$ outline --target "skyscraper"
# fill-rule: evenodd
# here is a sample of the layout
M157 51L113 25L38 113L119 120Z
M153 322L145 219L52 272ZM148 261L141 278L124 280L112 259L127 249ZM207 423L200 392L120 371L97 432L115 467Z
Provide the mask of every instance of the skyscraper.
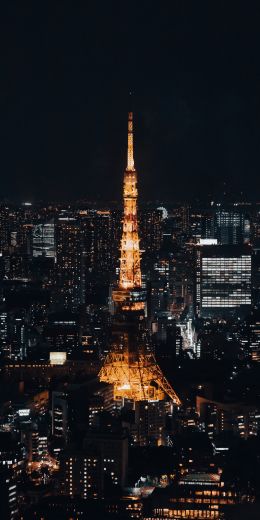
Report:
M43 256L50 257L54 258L56 253L55 250L55 226L53 221L48 223L41 223L34 226L33 231L33 257Z
M242 315L251 309L251 248L248 246L220 246L203 246L198 249L197 256L196 295L196 301L198 314L202 317L225 317L234 313Z
M226 245L242 244L244 242L245 226L245 221L244 214L238 211L221 209L216 211L214 217L214 235L217 239L219 244Z
M80 228L76 220L68 217L60 217L58 221L57 230L57 253L56 274L57 280L56 303L62 307L69 308L73 310L77 310L79 305L82 303L84 291L82 287L82 251Z
M84 450L65 450L61 456L61 493L70 496L79 496L85 499L94 498L94 499L102 497L102 472L100 456L93 447L92 450L82 451Z
M142 287L137 212L137 173L134 165L133 144L133 115L130 111L128 118L128 142L127 165L124 175L124 187L123 191L124 201L123 227L120 251L120 271L118 285L112 293L112 297L115 307L115 311L112 334L113 336L111 350L107 356L99 375L101 381L113 384L114 388L114 398L125 398L135 401L154 399L163 399L167 393L175 403L180 404L179 399L157 365L149 344L145 322L145 293Z

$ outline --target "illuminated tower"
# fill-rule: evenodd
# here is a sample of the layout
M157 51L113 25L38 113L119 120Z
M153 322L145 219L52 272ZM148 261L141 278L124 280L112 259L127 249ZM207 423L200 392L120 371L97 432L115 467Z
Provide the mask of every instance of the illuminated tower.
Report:
M124 177L124 209L123 230L121 246L120 269L119 289L127 289L137 287L141 287L141 278L140 259L139 242L137 222L137 174L134 166L133 149L133 117L132 113L129 113L128 126L128 155L127 166Z
M140 256L137 214L137 173L134 165L133 142L133 115L131 111L128 115L128 144L127 165L124 175L124 186L123 191L124 203L123 226L120 254L120 271L118 287L112 293L115 310L112 331L112 343L110 351L99 374L99 380L114 385L114 399L126 398L134 401L153 400L161 400L167 394L176 404L180 404L180 400L156 363L154 355L149 346L145 324L145 292L142 288L141 279Z
M127 166L124 175L124 182L123 193L124 203L123 226L120 253L120 272L118 289L113 292L113 300L119 304L123 310L141 310L145 307L144 295L141 289L141 279L140 254L137 215L137 173L134 166L133 145L133 115L131 111L128 116L128 143Z

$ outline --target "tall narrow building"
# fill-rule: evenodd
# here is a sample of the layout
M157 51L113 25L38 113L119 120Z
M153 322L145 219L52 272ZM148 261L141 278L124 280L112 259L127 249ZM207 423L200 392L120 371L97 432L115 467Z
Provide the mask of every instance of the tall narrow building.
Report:
M100 380L114 385L114 399L129 399L134 401L151 400L162 400L167 394L176 404L180 404L180 400L157 364L149 344L145 322L145 306L146 292L142 289L141 276L140 255L137 214L137 174L134 164L133 141L133 115L131 111L128 116L128 142L127 165L124 175L124 185L123 189L124 207L122 237L120 251L120 272L118 285L112 294L115 310L112 328L112 343L110 351L99 374Z

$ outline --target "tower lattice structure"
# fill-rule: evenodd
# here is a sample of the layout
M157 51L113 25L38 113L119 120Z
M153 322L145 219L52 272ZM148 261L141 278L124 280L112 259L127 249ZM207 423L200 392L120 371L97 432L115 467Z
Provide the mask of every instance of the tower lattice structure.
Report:
M123 226L120 253L120 271L118 285L112 294L115 310L112 329L112 340L111 349L104 362L99 374L100 381L113 384L115 400L125 398L135 401L150 400L163 400L166 394L179 406L180 401L176 393L163 374L155 359L149 344L145 322L145 292L142 288L137 212L137 174L134 164L133 139L133 115L131 111L128 115L128 141L127 166L124 175L123 197L124 201Z

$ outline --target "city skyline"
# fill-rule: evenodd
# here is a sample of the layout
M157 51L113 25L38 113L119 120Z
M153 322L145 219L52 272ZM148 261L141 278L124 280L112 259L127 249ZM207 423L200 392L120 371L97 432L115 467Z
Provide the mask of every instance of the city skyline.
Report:
M106 520L176 520L191 519L232 520L247 519L259 520L260 502L260 220L259 171L260 116L259 15L257 8L219 1L216 6L209 2L131 3L102 2L71 4L55 0L48 6L8 3L0 20L1 66L0 103L3 109L0 125L2 183L0 197L0 520L71 520L95 518Z

